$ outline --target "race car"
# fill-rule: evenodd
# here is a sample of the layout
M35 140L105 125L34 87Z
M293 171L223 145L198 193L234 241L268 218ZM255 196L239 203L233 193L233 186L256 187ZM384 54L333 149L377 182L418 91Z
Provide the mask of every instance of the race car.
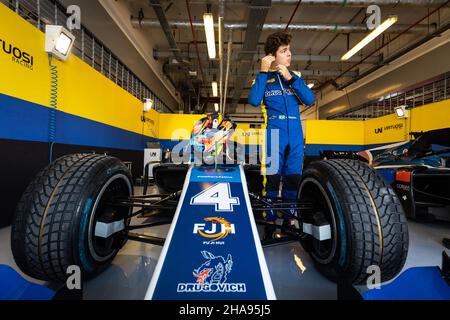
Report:
M358 159L366 162L381 174L392 187L397 194L402 204L407 217L416 220L432 220L436 217L432 213L438 214L439 219L450 221L450 127L423 132L412 132L413 140L396 143L359 152L324 152L322 156L328 158L347 158Z
M261 246L298 241L310 254L320 272L333 281L344 280L352 284L363 284L371 274L370 267L379 266L382 281L389 281L400 272L406 260L408 249L408 228L402 206L392 187L372 168L362 161L347 159L319 161L311 164L305 169L298 187L297 201L278 199L270 201L261 195L259 166L245 165L238 160L231 164L164 164L154 167L155 183L166 193L148 194L145 186L144 195L134 195L133 180L126 166L118 159L107 155L93 154L70 154L53 161L32 180L17 206L13 222L11 236L12 251L17 264L22 271L32 277L56 283L64 283L68 277L67 269L74 265L80 267L84 279L92 278L109 266L111 262L128 239L164 247L148 288L146 299L275 299L274 292ZM216 129L201 122L201 139L194 133L191 145L204 150L226 151L226 145L235 126L226 123L219 139L216 133L221 124L216 122ZM296 225L286 231L285 236L261 241L256 225L267 225L261 214L266 210L277 210L280 216L296 219ZM135 230L157 226L170 223L169 233L165 239L139 233ZM211 145L206 139L214 139L215 148L204 149L201 142ZM134 217L146 219L144 223L136 223ZM215 133L209 134L209 129L214 129ZM214 160L221 154L214 154Z

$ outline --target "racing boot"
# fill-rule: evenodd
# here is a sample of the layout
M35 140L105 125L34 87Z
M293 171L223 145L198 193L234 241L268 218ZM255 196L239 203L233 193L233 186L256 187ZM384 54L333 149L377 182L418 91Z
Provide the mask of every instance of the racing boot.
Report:
M266 175L266 181L263 187L263 195L268 203L272 203L279 195L279 189L281 177L280 175ZM270 209L263 212L263 216L265 221L271 225L265 225L264 231L264 235L263 240L271 239L275 238L275 234L276 228L275 224L278 217L277 214L277 210Z
M293 232L295 228L295 220L297 219L284 219L283 222L281 229L281 236L288 236L290 232Z
M289 202L293 202L297 200L297 194L298 186L300 181L301 175L297 174L288 175L283 177L283 181L282 196L283 200ZM286 233L295 229L295 222L298 215L297 209L288 209L289 216L285 216L283 222L281 230L281 235L287 235ZM295 207L295 205L290 205L290 207Z
M266 222L270 224L264 226L263 242L264 241L274 239L276 235L275 232L276 232L276 228L275 221L268 221Z

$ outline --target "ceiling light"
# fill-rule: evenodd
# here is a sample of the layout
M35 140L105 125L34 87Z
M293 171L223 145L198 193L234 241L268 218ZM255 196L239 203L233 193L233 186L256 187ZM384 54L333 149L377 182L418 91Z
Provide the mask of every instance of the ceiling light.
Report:
M406 110L406 106L404 105L400 106L399 106L395 108L394 108L397 118L408 118L408 110Z
M154 102L154 100L153 99L145 98L144 105L144 112L148 112L149 110L153 108Z
M219 108L219 107L218 103L214 103L214 107L216 112L218 112Z
M212 84L212 92L214 97L217 97L218 95L218 85L216 81L213 81Z
M350 58L383 32L392 25L396 22L397 22L398 18L397 16L391 16L387 19L375 29L365 37L356 45L349 51L344 55L341 58L341 60L347 60Z
M307 85L311 90L314 86L314 83L311 83L307 84Z
M75 36L63 27L56 25L46 25L45 32L45 51L54 55L58 58L64 61L67 59L71 51L75 38Z
M215 41L214 30L214 22L212 13L205 13L203 16L206 39L207 43L208 53L210 59L215 59L216 57Z

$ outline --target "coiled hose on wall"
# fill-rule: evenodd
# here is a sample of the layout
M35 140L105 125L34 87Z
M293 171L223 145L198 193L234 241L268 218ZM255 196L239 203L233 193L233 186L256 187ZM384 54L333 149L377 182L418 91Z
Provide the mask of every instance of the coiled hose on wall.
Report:
M49 158L52 163L53 153L53 146L55 142L56 138L56 116L58 92L58 73L57 66L52 64L52 55L50 52L49 57L49 63L51 75L51 86L49 118L48 137L50 145L50 153Z

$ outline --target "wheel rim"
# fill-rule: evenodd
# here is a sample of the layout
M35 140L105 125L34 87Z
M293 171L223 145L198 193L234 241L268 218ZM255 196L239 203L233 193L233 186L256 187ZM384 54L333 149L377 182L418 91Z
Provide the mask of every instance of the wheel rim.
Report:
M129 216L131 212L131 208L114 206L106 203L111 202L115 198L119 198L126 199L133 194L131 184L127 176L123 174L117 174L109 179L104 185L96 197L89 223L88 240L89 252L94 259L99 262L103 262L111 258L117 251L118 243L123 242L123 235L125 231L118 232L105 239L100 237L95 236L95 228L97 221L106 215L110 215L112 211L121 217L125 217ZM126 218L125 223L125 227L128 223Z
M317 205L322 206L322 210L314 214L313 219L317 221L325 219L329 223L331 231L331 239L322 241L320 241L311 236L312 238L312 247L313 249L310 253L316 261L322 264L326 264L330 263L335 255L337 247L337 234L335 217L333 207L328 195L323 187L316 179L311 178L307 178L302 180L299 190L298 196L299 200L303 200L307 199Z

